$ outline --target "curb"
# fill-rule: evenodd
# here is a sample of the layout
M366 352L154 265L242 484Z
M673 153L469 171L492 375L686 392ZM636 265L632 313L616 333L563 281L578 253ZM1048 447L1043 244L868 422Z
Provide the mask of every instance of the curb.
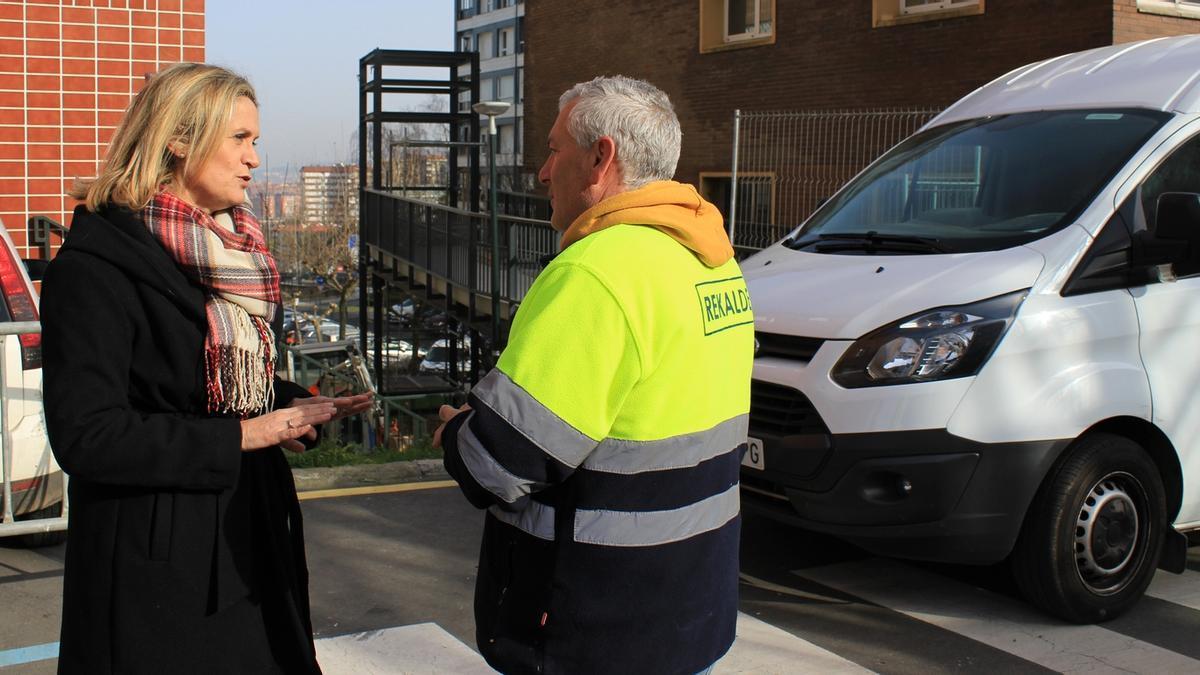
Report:
M379 485L442 480L450 479L440 459L422 459L416 460L377 464L354 465L335 467L297 468L292 470L298 492Z

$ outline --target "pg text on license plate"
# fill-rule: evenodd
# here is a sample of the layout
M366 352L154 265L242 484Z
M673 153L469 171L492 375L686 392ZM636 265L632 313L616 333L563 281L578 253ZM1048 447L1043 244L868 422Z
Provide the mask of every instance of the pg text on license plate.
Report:
M765 460L762 440L748 436L747 441L747 450L744 455L741 462L742 465L761 470L765 470Z

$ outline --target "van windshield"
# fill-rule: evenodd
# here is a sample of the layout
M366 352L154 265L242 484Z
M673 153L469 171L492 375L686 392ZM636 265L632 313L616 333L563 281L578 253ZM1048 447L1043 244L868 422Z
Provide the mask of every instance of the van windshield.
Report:
M842 254L925 254L998 250L1036 240L1070 224L1130 156L1171 116L1167 113L1138 109L1047 111L998 116L953 123L926 130L899 144L817 213L784 244L797 250Z

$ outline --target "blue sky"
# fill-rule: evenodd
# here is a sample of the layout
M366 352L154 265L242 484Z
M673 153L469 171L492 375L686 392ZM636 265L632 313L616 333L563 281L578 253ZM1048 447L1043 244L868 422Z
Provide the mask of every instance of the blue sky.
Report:
M270 163L271 174L278 179L287 167L290 180L296 180L300 165L351 161L350 137L356 128L358 112L357 79L359 58L375 48L394 49L451 50L454 44L454 2L449 0L207 0L206 5L207 61L230 68L248 77L259 95L261 124L260 156Z

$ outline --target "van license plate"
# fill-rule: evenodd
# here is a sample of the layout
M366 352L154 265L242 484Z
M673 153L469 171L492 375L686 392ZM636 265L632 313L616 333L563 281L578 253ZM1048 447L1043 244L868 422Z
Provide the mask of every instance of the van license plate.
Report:
M753 468L760 470L765 470L765 461L763 449L763 443L759 438L747 437L747 450L742 459L741 464Z

